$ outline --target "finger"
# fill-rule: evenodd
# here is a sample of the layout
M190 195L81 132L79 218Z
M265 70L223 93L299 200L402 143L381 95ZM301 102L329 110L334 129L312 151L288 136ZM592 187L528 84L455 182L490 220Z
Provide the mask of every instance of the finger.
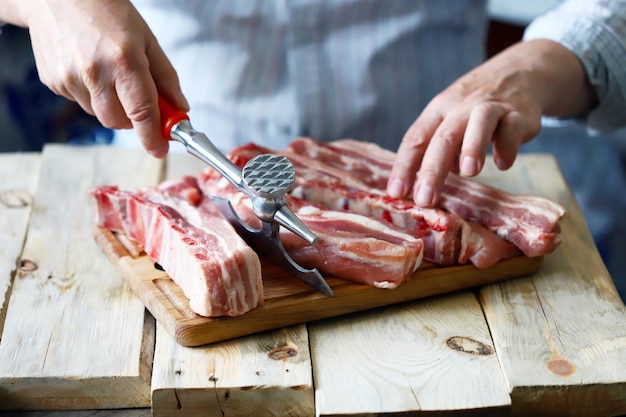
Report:
M493 103L485 102L478 105L472 109L467 125L463 139L460 156L459 165L460 173L467 176L475 176L482 170L489 145L492 141L494 133L498 126L499 120L507 113L503 107Z
M416 174L422 163L423 158L432 136L441 122L442 117L438 111L432 110L427 107L424 111L406 132L399 147L395 161L391 171L387 186L387 192L391 197L398 198L407 196L411 191L415 182Z
M438 201L440 192L446 177L455 161L461 147L461 144L467 123L467 118L460 115L448 116L437 129L425 153L418 175L413 197L417 205L424 207L433 207Z
M84 111L93 116L98 116L92 105L91 94L84 84L77 82L72 76L65 76L59 80L51 90L60 95L70 100L78 103Z
M122 76L116 77L115 89L126 116L130 121L144 147L149 153L158 158L166 157L169 146L168 142L162 135L160 127L161 120L157 102L157 90L148 68L147 59L145 63L138 67L137 71L126 73Z
M458 154L456 154L450 167L450 172L455 172L453 173L457 174L459 173L460 159L460 155Z
M96 115L103 126L112 129L126 129L132 127L132 123L127 116L114 88L110 87L105 89L98 93L93 93L91 100L92 106Z
M92 106L91 101L90 94L88 90L78 83L63 81L61 82L57 82L50 86L47 84L51 90L56 94L64 97L79 104L84 111L93 116L97 116Z
M520 113L516 112L510 112L503 117L498 126L494 135L493 148L493 155L494 161L499 170L504 170L508 169L513 165L520 147L528 133Z

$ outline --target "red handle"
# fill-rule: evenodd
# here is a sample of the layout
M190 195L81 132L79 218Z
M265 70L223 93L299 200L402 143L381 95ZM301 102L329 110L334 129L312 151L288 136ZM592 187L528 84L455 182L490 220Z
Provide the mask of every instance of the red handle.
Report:
M159 95L158 101L158 105L160 110L161 116L161 127L163 136L168 140L171 140L171 131L174 126L179 122L184 119L189 120L188 115L184 112L176 109L163 98Z

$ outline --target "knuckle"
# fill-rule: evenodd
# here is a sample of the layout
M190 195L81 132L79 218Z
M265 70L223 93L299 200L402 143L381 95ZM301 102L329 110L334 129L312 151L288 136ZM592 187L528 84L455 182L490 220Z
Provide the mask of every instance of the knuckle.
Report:
M149 102L141 101L130 104L125 110L127 117L131 120L135 122L140 122L145 121L152 117L153 109Z
M425 141L424 133L423 135L424 128L419 118L412 124L404 136L402 145L409 148L415 148L421 146Z
M441 126L437 133L438 140L443 143L446 148L454 147L457 142L457 137L458 135L456 131L448 127Z
M429 139L425 134L421 133L417 133L409 137L408 144L412 150L422 151L426 149L428 145L430 140Z
M507 133L511 136L518 138L523 142L525 142L535 137L541 131L541 122L540 117L522 117L522 115L518 113L512 113L505 119Z
M129 127L128 121L109 115L103 114L102 115L98 115L98 119L104 127L111 129L123 129Z
M133 49L132 42L126 38L103 41L93 55L83 61L81 71L83 75L86 85L95 89L99 88L107 77L115 77L130 74L137 69L136 58Z
M475 105L471 112L483 119L489 118L496 110L497 105L495 103L483 101Z
M84 84L91 91L97 91L101 90L100 82L101 76L102 71L98 62L93 60L89 60L83 64L81 71Z
M104 47L105 48L107 60L113 65L125 67L135 56L134 50L136 42L130 37L123 34L118 34L120 35L109 38Z
M423 164L419 172L419 176L420 182L425 183L434 183L438 177L439 173L435 168L425 164Z

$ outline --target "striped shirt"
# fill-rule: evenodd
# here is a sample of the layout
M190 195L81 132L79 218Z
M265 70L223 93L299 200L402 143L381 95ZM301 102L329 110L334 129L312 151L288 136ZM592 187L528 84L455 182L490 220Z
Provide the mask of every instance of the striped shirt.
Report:
M626 153L626 131L612 131L620 126L626 126L626 0L570 0L562 2L552 10L536 19L526 28L524 39L548 39L560 43L575 53L580 60L599 99L599 105L580 120L567 120L545 119L543 128L538 138L524 145L522 152L548 152L555 155L583 213L587 223L622 296L626 301L626 266L621 255L626 248L624 213L626 209L626 181L622 159ZM604 129L612 132L600 133Z
M134 4L150 26L178 73L183 91L191 105L190 117L195 129L205 132L222 151L252 141L280 150L296 137L304 134L326 140L348 137L374 142L393 150L397 148L405 132L430 100L458 77L484 61L487 21L485 0L210 0L133 0Z
M571 0L562 3L544 15L534 20L525 31L525 39L549 39L562 44L578 56L599 99L599 105L587 115L586 121L589 126L601 130L606 130L626 126L626 0Z

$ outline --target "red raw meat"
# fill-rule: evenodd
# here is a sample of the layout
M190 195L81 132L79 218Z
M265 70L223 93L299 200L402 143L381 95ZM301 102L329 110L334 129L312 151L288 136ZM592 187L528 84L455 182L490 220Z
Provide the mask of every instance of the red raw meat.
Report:
M310 201L314 201L332 208L350 210L371 217L389 221L423 239L425 243L424 259L439 265L446 266L471 262L478 268L484 269L503 259L519 255L520 251L513 245L505 241L480 225L467 222L457 215L435 208L430 209L420 208L410 201L395 199L364 191L351 189L340 184L306 180L299 182L300 186L293 190L293 194Z
M362 185L357 188L384 193L391 168L395 158L395 153L382 148L375 144L348 139L344 139L328 143L321 142L310 138L298 138L290 143L287 151L291 157L299 155L307 159L314 159L323 164L325 172L336 172L340 179L346 176L359 180Z
M548 254L558 245L560 236L559 222L566 212L561 206L543 198L513 195L454 174L447 176L439 208L419 208L409 199L395 199L387 196L385 189L395 154L376 145L347 139L326 143L307 138L298 138L282 153L252 143L233 150L229 156L240 167L259 153L276 153L289 157L296 169L296 186L287 197L289 206L320 239L314 247L283 227L280 236L283 245L297 263L349 280L382 288L395 288L408 279L424 259L443 266L470 262L479 268L486 268L503 259L525 253L528 257ZM123 233L144 247L146 253L163 267L190 300L191 309L204 316L241 315L264 302L259 257L236 233L230 224L219 214L207 195L216 195L229 199L242 219L255 228L261 224L253 212L248 198L212 169L208 169L197 178L187 177L132 192L121 191L116 186L100 186L91 191L97 204L96 222L99 226Z
M179 285L190 302L191 309L199 315L210 317L223 316L240 316L263 303L263 290L260 261L257 255L237 234L232 227L217 211L213 211L206 203L198 188L196 178L186 177L180 180L164 183L159 187L148 188L132 192L121 191L115 186L101 186L91 190L96 202L96 222L100 227L123 233L142 246L148 256L163 267L169 276Z
M281 242L291 257L302 266L310 268L314 267L323 272L348 280L381 288L394 288L409 279L421 263L424 245L422 240L391 224L373 219L356 213L334 210L287 195L288 205L301 220L320 238L316 245L310 245L300 237L281 227ZM242 193L237 192L233 186L211 169L207 169L200 177L200 186L206 195L217 195L229 200L240 217L252 227L260 228L260 222L252 210L250 199Z
M565 214L565 210L562 206L544 198L532 196L514 195L474 181L470 181L455 174L450 174L446 179L439 205L451 213L455 213L464 218L483 225L501 237L517 246L527 256L531 257L544 255L553 251L560 243L560 227L559 223Z
M311 156L291 153L290 149L282 154L290 159L296 168L296 185L291 195L337 210L348 210L369 217L387 221L423 239L425 244L424 259L439 265L446 266L471 262L478 268L486 268L503 259L509 258L521 254L516 247L478 225L470 224L457 215L435 208L426 209L416 206L411 200L390 198L384 195L383 191L370 187L372 175L365 175L367 164L361 163L358 175L351 175L352 169L359 161L349 163L349 168L341 169L340 164L351 158L343 158L323 144L310 151ZM231 151L229 158L242 167L250 159L259 154L273 151L253 144L249 144ZM315 142L308 139L298 139L293 143ZM325 165L326 158L330 158L334 166ZM377 175L384 175L382 171Z
M447 177L438 207L465 219L485 227L517 247L528 257L542 256L553 251L560 242L560 228L559 223L565 214L565 208L547 199L533 196L515 195L452 173ZM371 193L384 194L390 171L396 154L372 144L346 139L325 143L309 138L298 138L291 143L285 155L294 161L299 161L299 165L306 167L306 159L316 159L318 163L314 167L318 172L322 162L331 168L325 171L333 178L337 177L337 173L343 171L345 177L355 177L362 185L353 184L354 180L342 180L345 185L367 190Z

